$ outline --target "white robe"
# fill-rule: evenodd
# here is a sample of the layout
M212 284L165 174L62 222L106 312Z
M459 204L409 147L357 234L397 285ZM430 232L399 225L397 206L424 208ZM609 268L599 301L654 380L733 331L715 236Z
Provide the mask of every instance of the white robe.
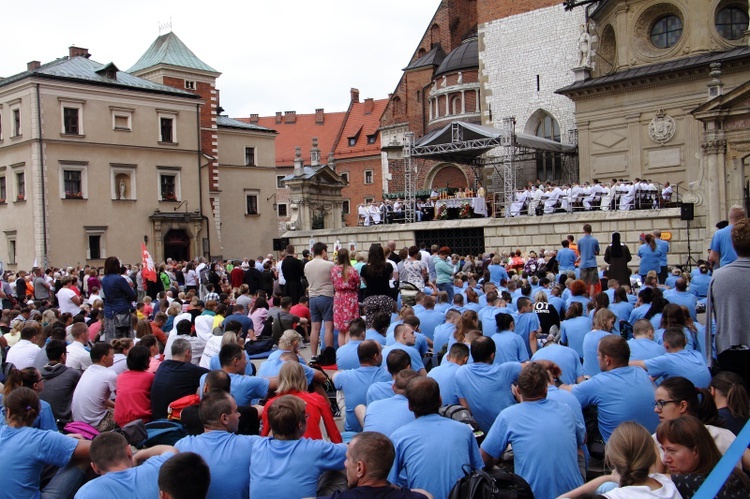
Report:
M544 204L544 214L550 214L554 213L555 208L558 201L562 194L562 190L558 187L555 187L549 194Z
M524 190L525 191L520 191L516 193L515 197L515 201L512 202L510 206L510 212L511 216L519 216L522 209L528 197L528 191Z
M627 190L620 198L619 210L623 211L627 211L631 209L635 199L636 189L635 185L630 185L632 186L627 187Z
M379 224L381 221L381 214L380 210L377 206L373 205L372 204L369 208L369 211L371 219L374 224Z
M528 216L536 216L536 210L544 195L544 191L535 187L533 191L534 192L530 193L531 199L529 203L528 212Z
M601 187L601 200L600 207L601 211L610 211L612 195L611 194L612 189L607 186Z

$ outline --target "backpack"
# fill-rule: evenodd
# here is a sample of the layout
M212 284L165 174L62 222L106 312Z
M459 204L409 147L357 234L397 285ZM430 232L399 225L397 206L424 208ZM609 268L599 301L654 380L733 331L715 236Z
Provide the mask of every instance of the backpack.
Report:
M273 318L270 314L266 319L264 323L262 332L261 332L260 336L268 337L272 337L273 335L273 322L274 322Z
M477 438L479 443L483 440L485 435L477 423L468 409L459 404L449 404L451 405L442 406L439 410L439 414L444 417L469 425Z
M199 276L200 282L200 284L204 285L204 286L209 283L210 283L209 277L210 269L208 265L206 265L200 272Z
M170 403L167 410L167 419L174 421L180 421L182 411L187 407L200 404L200 397L196 394L191 394L180 398Z
M333 347L329 346L323 349L320 353L317 359L317 363L321 366L336 366L336 351Z
M534 495L530 486L521 476L498 469L468 471L465 464L463 471L465 475L456 482L447 499L533 499Z
M274 345L272 338L268 337L260 337L255 341L249 340L245 342L244 347L246 353L250 356L270 351Z
M101 433L98 430L89 424L84 422L78 421L74 421L66 424L63 431L67 434L73 433L81 435L84 439L88 440L92 440Z
M173 445L181 439L188 435L182 424L164 419L153 421L145 424L147 434L147 438L136 447L141 448L147 448L159 445Z

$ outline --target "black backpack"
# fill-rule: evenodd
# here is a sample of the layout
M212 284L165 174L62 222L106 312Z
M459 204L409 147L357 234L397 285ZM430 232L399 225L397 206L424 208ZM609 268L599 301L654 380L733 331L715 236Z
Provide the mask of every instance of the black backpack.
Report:
M497 469L468 471L464 465L464 476L457 481L447 499L533 499L534 495L528 483L518 475Z

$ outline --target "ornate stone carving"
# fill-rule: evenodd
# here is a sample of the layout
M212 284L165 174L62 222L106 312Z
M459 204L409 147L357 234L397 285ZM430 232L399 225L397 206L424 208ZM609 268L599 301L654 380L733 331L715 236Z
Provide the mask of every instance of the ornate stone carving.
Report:
M673 138L676 131L676 125L674 120L671 116L667 115L663 109L659 109L655 117L651 121L648 129L649 137L655 142L663 145L668 142Z
M726 149L727 141L723 139L715 140L705 141L701 143L701 147L705 155L706 154L714 154L725 153Z

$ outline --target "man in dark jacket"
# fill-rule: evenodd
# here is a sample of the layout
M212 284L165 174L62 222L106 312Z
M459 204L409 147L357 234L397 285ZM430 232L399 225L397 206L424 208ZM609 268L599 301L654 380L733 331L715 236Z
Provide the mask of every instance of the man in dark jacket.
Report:
M293 245L288 245L286 249L286 257L282 260L281 267L282 273L286 282L285 296L292 298L292 305L299 303L299 298L306 292L301 282L304 275L304 268L302 263L295 255Z
M56 420L68 422L72 420L71 405L73 393L81 376L80 371L66 367L66 345L65 341L53 339L46 345L45 349L49 362L40 370L44 381L44 389L39 395L41 399L49 403L51 407Z
M249 289L249 294L254 295L261 288L262 276L261 272L256 268L255 264L255 260L250 259L248 263L249 267L244 276L244 283L248 285Z

